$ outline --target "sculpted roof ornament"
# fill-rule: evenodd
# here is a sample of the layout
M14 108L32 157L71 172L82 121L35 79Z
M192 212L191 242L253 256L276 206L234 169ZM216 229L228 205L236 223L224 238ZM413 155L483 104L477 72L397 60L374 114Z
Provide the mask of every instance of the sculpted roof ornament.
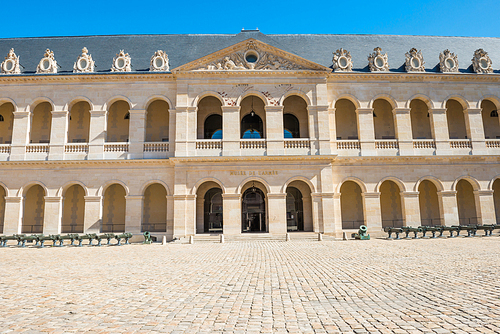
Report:
M131 70L131 58L128 53L125 53L124 50L120 50L120 52L113 58L112 69L111 67L111 72L130 72Z
M157 50L151 58L150 63L150 71L169 71L169 60L168 56L164 51L160 50Z
M298 70L321 71L331 72L331 69L300 57L257 40L251 38L198 59L186 64L180 66L172 70L173 72L188 71L195 71L199 72L212 71L226 71L230 72L251 71L293 71Z
M54 57L54 53L50 49L46 49L44 56L40 61L37 67L36 73L40 74L43 73L57 73L57 63Z
M388 59L388 55L386 54L382 54L382 50L380 47L376 47L373 53L368 56L369 66L371 72L382 71L389 71Z
M474 55L472 59L473 68L475 73L493 73L492 64L492 62L487 52L486 53L483 49L479 49L474 52Z
M95 63L92 58L92 56L88 54L88 50L85 46L82 50L82 54L77 58L77 60L74 65L73 70L74 73L93 72L94 72Z
M422 53L415 48L411 48L410 51L405 54L406 58L405 68L407 72L425 72L424 62Z
M446 49L439 55L440 63L440 71L444 73L455 73L459 72L458 61L458 60L457 56L453 53Z
M333 53L333 68L335 72L351 72L352 70L353 65L352 58L350 52L347 51L342 48L337 50L337 51Z
M19 74L21 73L20 69L19 58L14 52L14 51L13 47L9 52L7 57L5 57L5 59L1 64L1 73L4 74Z

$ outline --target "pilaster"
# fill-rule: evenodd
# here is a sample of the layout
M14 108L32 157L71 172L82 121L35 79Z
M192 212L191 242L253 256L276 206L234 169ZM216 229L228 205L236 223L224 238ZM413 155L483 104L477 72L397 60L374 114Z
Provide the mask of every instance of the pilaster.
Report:
M436 155L447 155L451 154L451 150L450 146L448 125L446 113L446 108L441 108L439 109L429 109L429 113L431 124L431 129L432 135L435 140L436 148Z
M107 110L90 110L90 114L89 141L89 147L88 160L102 160L104 157L104 145L106 137L106 118Z
M61 111L56 110L51 112L52 114L50 139L48 160L64 160L64 146L65 146L68 128L68 116L69 112L65 110Z
M14 120L13 121L13 127L11 148L10 161L20 161L25 160L26 152L26 146L28 142L29 138L30 120L30 111L17 111L13 113Z
M175 145L176 137L176 123L177 119L176 114L176 109L170 109L168 110L169 114L169 145L168 156L174 156L176 147Z
M406 226L411 226L415 227L421 225L420 206L419 199L419 192L403 192L402 194L403 204L402 202L404 213L404 220Z
M382 230L382 222L381 209L380 198L381 192L366 192L362 193L364 208L366 224L369 232L373 231L374 233L378 232Z
M312 193L311 195L312 205L312 209L313 231L317 233L324 233L323 219L322 210L322 198L321 193Z
M309 120L309 132L311 143L311 155L327 155L331 154L330 131L330 115L328 109L328 105L317 105L313 106L308 106Z
M191 153L195 152L196 142L196 121L197 107L176 107L176 123L175 146L175 156L182 157L187 157Z
M335 155L338 154L337 149L337 139L336 124L336 120L335 116L336 108L329 108L328 110L330 127L329 131L330 145L331 154Z
M465 122L467 130L468 136L471 140L472 146L472 155L483 155L487 154L485 139L484 129L482 115L482 109L470 109L472 108L464 110Z
M3 235L11 234L16 234L21 232L22 202L22 197L12 196L13 197L7 196L5 198L5 205L4 224Z
M284 135L283 112L283 106L265 106L266 117L267 155L284 155Z
M475 190L474 194L476 201L476 206L477 216L480 217L478 223L483 225L488 224L496 224L496 218L494 198L494 190Z
M375 148L375 138L374 129L373 112L373 108L359 108L356 110L357 118L358 131L361 149L361 156L373 156L377 155Z
M45 196L44 199L45 205L44 209L44 213L43 234L59 234L61 230L62 205L62 197L56 196Z
M102 196L84 196L85 205L84 222L84 233L98 233L101 231L102 219L101 220L102 212Z
M399 154L402 156L413 155L413 140L411 122L410 108L395 108L393 111L394 113L396 136L398 140L399 148Z
M144 149L145 134L146 128L146 110L142 109L130 109L129 138L130 142L129 147L128 159L142 159L144 155L143 153Z
M459 225L459 219L457 199L456 194L458 193L455 191L438 191L438 197L442 204L442 208L444 223L445 226Z
M333 196L333 202L334 202L333 206L333 210L334 228L336 232L336 237L338 238L342 236L338 234L340 233L341 234L343 229L342 226L342 222L341 201L341 194L336 192Z
M223 146L222 153L223 156L240 156L240 106L222 106L222 117L223 137L222 142Z
M269 233L277 235L286 234L287 232L286 209L286 194L280 193L267 193L268 203L268 218L269 216L268 225L269 223L268 229Z
M340 237L342 232L341 219L340 220L340 229L338 229L337 224L335 213L336 205L335 193L327 193L323 192L321 195L322 204L323 226L323 233L336 236L334 237ZM337 202L340 204L340 197Z
M141 234L142 212L143 195L129 195L125 197L126 203L125 226L125 232L136 234Z
M223 194L223 234L228 235L237 235L241 233L241 194Z

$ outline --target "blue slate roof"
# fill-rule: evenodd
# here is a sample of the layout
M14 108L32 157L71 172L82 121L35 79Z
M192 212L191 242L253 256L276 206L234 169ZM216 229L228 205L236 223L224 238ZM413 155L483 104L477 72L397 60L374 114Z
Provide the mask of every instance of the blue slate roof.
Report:
M413 47L422 51L427 72L439 72L439 54L447 48L458 56L460 72L473 73L471 61L475 50L481 48L488 52L495 73L500 74L500 38L454 37L374 35L338 35L292 34L288 35L264 34L257 30L251 30L233 34L225 34L133 35L61 37L16 38L0 39L0 55L2 62L11 47L15 49L15 53L19 56L23 74L33 75L47 48L51 49L59 66L58 74L70 74L73 70L73 66L83 47L87 47L96 64L96 73L110 73L113 58L122 49L132 57L132 72L149 71L150 58L156 50L163 50L168 54L170 62L170 70L177 67L247 39L253 38L327 67L332 67L332 53L341 47L351 52L354 65L353 70L357 72L369 72L367 57L375 47L381 47L383 53L388 53L390 72L404 72L405 54Z

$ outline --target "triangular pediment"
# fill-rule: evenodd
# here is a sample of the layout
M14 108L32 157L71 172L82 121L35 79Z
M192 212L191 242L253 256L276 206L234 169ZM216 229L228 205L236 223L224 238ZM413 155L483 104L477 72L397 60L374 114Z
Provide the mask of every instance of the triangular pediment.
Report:
M173 69L172 72L186 72L229 71L233 72L238 71L324 71L331 72L331 69L275 47L252 38L250 38L226 48L213 53Z

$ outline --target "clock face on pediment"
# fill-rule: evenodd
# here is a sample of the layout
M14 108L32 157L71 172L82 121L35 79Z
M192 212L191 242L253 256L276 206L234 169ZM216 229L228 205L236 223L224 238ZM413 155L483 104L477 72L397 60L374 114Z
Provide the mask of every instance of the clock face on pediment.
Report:
M305 59L267 44L251 38L188 63L180 66L172 70L172 72L196 72L219 71L324 71L331 72L331 69Z

